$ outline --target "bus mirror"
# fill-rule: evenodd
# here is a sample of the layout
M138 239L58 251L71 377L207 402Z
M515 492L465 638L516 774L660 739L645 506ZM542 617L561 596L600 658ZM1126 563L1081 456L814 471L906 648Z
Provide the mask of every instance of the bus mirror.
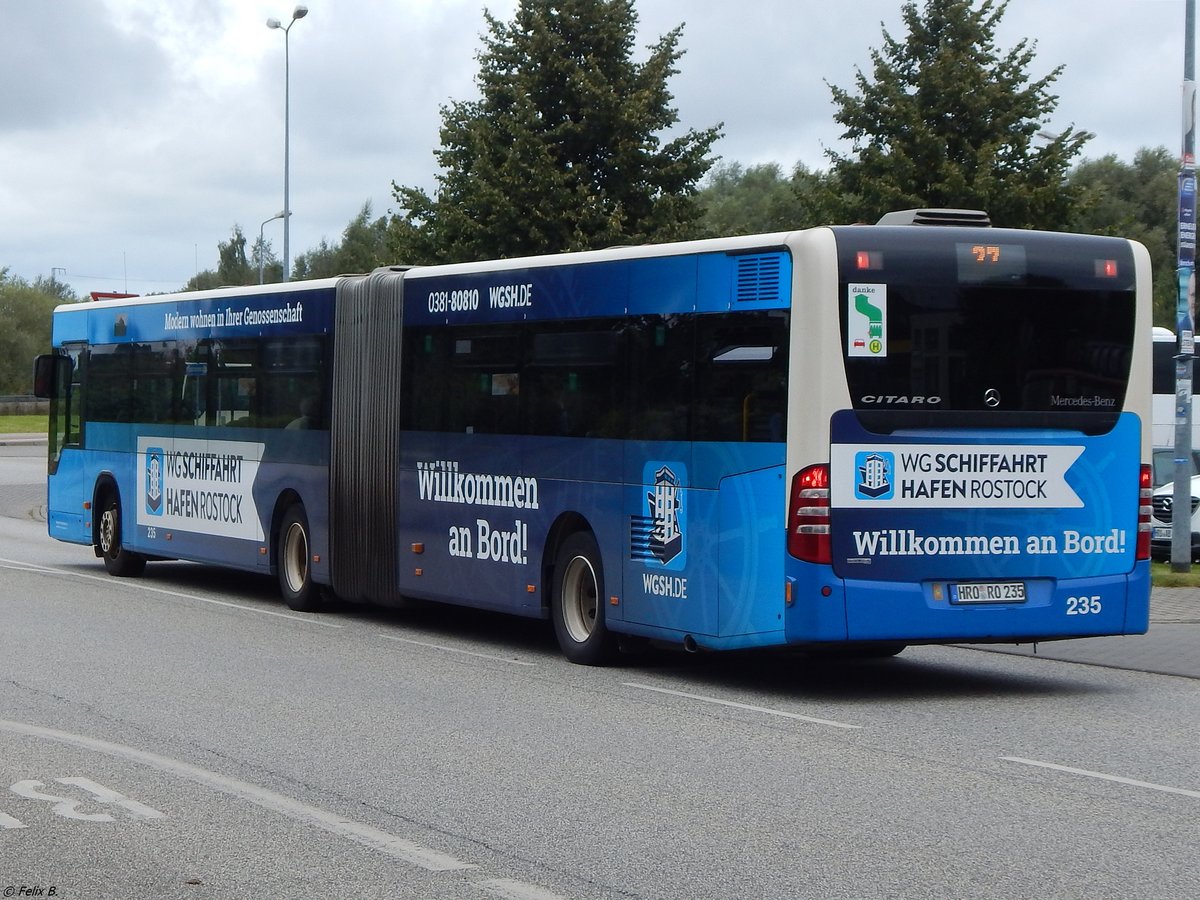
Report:
M40 399L49 399L55 396L59 386L69 384L73 365L71 358L54 354L43 354L35 357L34 370L34 395Z
M40 399L48 399L53 396L54 376L54 355L43 354L36 357L34 363L33 394Z

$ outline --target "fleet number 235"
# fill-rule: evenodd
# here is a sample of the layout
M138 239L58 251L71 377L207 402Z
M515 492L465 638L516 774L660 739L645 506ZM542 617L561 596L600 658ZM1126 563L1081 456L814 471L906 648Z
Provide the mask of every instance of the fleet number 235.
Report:
M1066 615L1093 615L1101 613L1102 609L1101 596L1072 596L1067 598L1067 604Z

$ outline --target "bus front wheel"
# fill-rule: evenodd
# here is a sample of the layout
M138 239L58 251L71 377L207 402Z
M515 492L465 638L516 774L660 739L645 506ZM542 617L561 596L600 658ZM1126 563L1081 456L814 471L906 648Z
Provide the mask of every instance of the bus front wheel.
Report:
M568 537L558 550L553 574L551 612L557 640L566 658L571 662L584 665L600 665L614 657L616 647L615 636L606 628L603 577L598 546L591 533L579 532Z
M97 537L99 550L107 572L115 577L138 577L144 572L147 560L145 556L128 550L122 545L122 521L119 495L114 491L107 491L101 503L101 510Z
M288 606L295 611L310 612L320 609L321 599L320 587L311 579L311 557L308 521L303 506L297 503L291 506L282 518L278 534L278 576L282 595Z

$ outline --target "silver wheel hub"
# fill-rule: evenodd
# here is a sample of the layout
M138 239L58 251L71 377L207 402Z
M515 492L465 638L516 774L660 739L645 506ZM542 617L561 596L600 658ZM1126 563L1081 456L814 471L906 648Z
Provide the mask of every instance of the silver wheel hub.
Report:
M576 556L567 563L562 586L562 608L564 624L567 632L573 641L584 643L593 634L598 616L598 603L596 575L589 560L583 556Z
M283 545L283 558L282 563L288 586L292 591L298 593L303 589L307 578L308 550L306 534L302 526L294 522L289 527L285 535Z
M101 550L106 554L110 554L114 548L115 544L116 520L116 515L113 510L109 509L102 514L100 523L99 538Z

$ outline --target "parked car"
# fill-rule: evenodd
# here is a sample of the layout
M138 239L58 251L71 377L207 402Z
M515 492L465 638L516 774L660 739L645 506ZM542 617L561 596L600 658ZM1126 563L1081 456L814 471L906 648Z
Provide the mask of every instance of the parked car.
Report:
M1152 452L1152 473L1153 487L1157 488L1175 479L1175 453L1173 447L1155 447ZM1191 475L1200 474L1200 448L1192 450L1192 468Z
M1170 559L1174 520L1174 483L1168 483L1154 490L1152 496L1151 541L1151 554L1153 559L1165 561ZM1200 479L1200 475L1192 475L1190 490L1191 497L1190 510L1191 556L1192 561L1200 560Z

